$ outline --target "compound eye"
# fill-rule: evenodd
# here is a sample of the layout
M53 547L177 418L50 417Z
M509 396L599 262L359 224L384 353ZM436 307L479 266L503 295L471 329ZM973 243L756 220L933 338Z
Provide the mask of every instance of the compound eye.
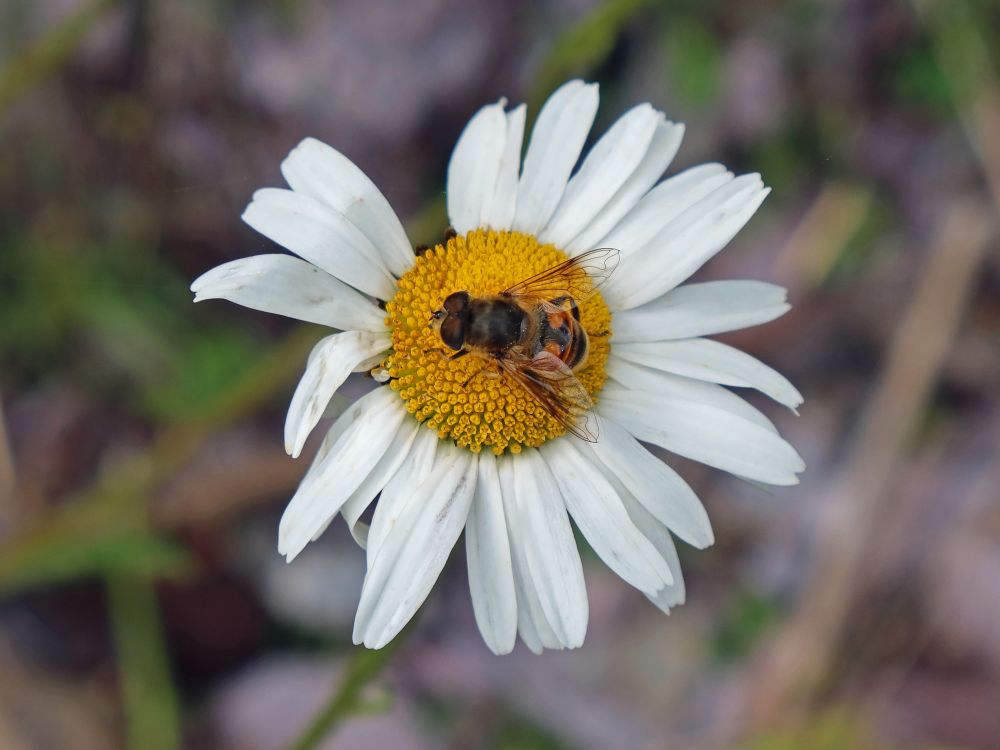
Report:
M444 300L443 307L450 315L463 315L467 308L471 298L468 292L464 291L460 291L451 294Z
M445 345L454 350L459 350L463 348L465 337L465 321L460 318L450 316L445 319L440 328L440 335L442 340Z

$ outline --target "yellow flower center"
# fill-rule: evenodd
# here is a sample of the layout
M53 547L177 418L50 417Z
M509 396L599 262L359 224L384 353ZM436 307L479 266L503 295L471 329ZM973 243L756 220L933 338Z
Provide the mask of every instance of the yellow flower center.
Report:
M518 454L523 446L536 447L566 431L520 384L506 375L496 377L496 368L483 357L472 355L453 360L446 357L454 352L444 345L438 332L428 325L432 314L441 308L446 297L457 291L466 291L473 297L495 295L519 282L569 259L567 255L552 245L541 245L535 237L523 233L480 229L453 238L420 255L413 266L399 281L397 293L386 305L386 323L392 332L392 350L382 365L389 373L392 388L402 396L410 413L442 437L478 453L485 445L498 455L508 451ZM580 321L589 338L589 356L575 374L594 400L606 380L605 365L609 352L611 315L601 295L597 293L579 303ZM472 377L486 366L493 377Z

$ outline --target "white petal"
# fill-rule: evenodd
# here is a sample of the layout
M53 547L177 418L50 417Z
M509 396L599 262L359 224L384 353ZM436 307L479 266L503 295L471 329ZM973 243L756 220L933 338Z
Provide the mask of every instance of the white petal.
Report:
M377 352L367 358L360 361L355 367L353 371L355 373L368 373L384 360L384 355L385 349Z
M492 200L482 214L482 225L499 230L509 229L513 224L517 203L519 171L526 109L523 103L506 114L507 126L503 153L496 182L496 188Z
M586 631L588 616L588 607L581 561L560 491L544 461L535 449L527 449L512 458L516 508L508 522L508 527L513 531L515 523L524 545L526 576L534 587L546 619L564 646L574 648L582 644Z
M695 493L677 473L643 446L621 425L606 417L602 422L602 432L598 444L588 444L597 460L607 469L607 474L616 478L630 494L658 520L691 545L700 548L710 546L714 541L711 525L705 509Z
M286 180L293 190L310 196L341 214L361 231L378 251L386 267L397 277L402 276L413 264L415 255L399 219L384 196L362 170L336 149L313 138L306 138L290 152L281 165L281 170Z
M658 124L654 135L639 165L617 191L611 199L576 237L563 248L572 257L591 248L602 246L599 242L631 211L662 175L678 150L684 133L684 125L666 121Z
M595 246L602 247L617 247L625 257L638 250L650 241L673 219L715 190L733 179L733 174L720 164L710 163L690 168L660 183L646 194Z
M672 576L672 582L666 585L654 595L646 595L648 599L664 612L669 613L670 608L683 603L685 596L685 586L677 552L669 529L650 512L622 483L617 475L609 473L605 476L615 489L631 519L639 530L654 547L667 564Z
M448 165L446 194L448 214L451 224L459 234L464 234L483 225L483 219L491 207L505 151L507 121L504 111L504 99L498 103L482 107L469 121L459 138Z
M378 388L357 401L334 423L315 460L283 514L279 527L278 550L291 562L328 521L374 468L407 413L398 395L388 387Z
M654 594L673 580L669 568L650 542L644 537L631 520L614 488L604 476L601 464L597 464L591 452L583 441L567 438L547 442L539 451L553 472L567 507L576 524L593 549L610 568L629 584L648 594ZM574 442L582 444L578 450ZM587 451L585 457L579 450Z
M533 129L519 181L517 206L513 229L535 235L548 222L561 199L571 172L578 159L597 110L599 98L597 84L586 84L579 80L572 80L563 85L553 93L542 108Z
M613 386L605 386L601 394L601 412L623 426L637 438L661 446L667 450L743 477L773 485L789 485L798 483L797 473L804 469L804 464L794 448L773 432L721 408L646 392L624 390Z
M656 606L665 612L669 612L670 608L683 604L686 592L678 555L669 530L629 493L625 493L621 496L625 507L635 525L650 542L666 562L672 574L672 582L664 587L654 595L648 597Z
M793 410L802 403L802 396L784 376L753 357L733 347L709 339L695 338L686 340L615 344L615 356L649 367L700 380L732 386L754 388Z
M611 308L615 310L632 308L659 297L685 280L727 244L757 209L769 192L762 184L758 175L753 174L739 177L717 189L708 196L676 217L645 245L622 259L615 273L602 290Z
M368 622L361 634L364 644L370 648L381 648L393 638L411 618L430 592L466 523L476 483L477 471L477 456L450 443L446 443L439 447L434 469L422 484L413 489L413 498L388 534L366 576L358 611L358 620Z
M477 625L488 647L496 654L507 654L513 649L517 632L517 606L511 553L495 455L485 450L479 457L478 478L475 495L469 513L466 529L466 550L471 597Z
M658 126L664 120L663 115L648 104L640 104L623 114L591 149L577 172L568 183L553 216L539 235L541 241L563 247L588 226L639 166L648 149Z
M541 654L545 648L558 649L563 648L556 641L553 633L552 639L548 645L544 644L535 620L535 616L529 608L528 599L530 595L520 568L515 564L514 574L517 602L518 606L517 617L517 625L518 633L527 648L535 654Z
M384 486L372 520L372 524L367 536L367 565L371 567L390 531L402 515L413 496L413 488L420 485L430 474L434 467L439 445L443 445L435 431L424 428L419 430L413 444L404 461Z
M191 286L196 302L212 299L224 299L250 308L343 330L385 331L384 312L356 291L308 262L284 254L265 254L227 262L208 271L195 280Z
M395 281L383 263L380 255L366 236L341 214L305 194L277 188L265 188L255 192L242 217L246 223L262 234L334 276L361 291L381 299L390 299L395 291Z
M614 320L614 344L637 341L656 341L696 337L740 329L771 321L782 315L791 308L786 301L786 291L781 287L763 282L746 280L726 280L682 285L642 306L616 313Z
M778 430L769 418L737 394L721 386L641 366L612 354L607 362L607 371L610 378L630 390L645 391L683 400L688 400L720 408L752 422L776 434Z
M541 653L544 648L563 649L566 645L549 623L541 606L538 590L529 575L526 552L527 537L520 532L514 478L514 461L506 457L496 460L501 487L501 492L511 551L516 596L518 633L527 647L535 653Z
M306 439L321 417L334 393L343 383L351 372L374 355L390 348L392 339L388 333L376 333L357 331L347 331L323 338L313 349L305 372L301 378L291 401L285 424L285 449L294 459L299 456Z
M400 468L408 456L421 426L416 420L404 420L403 424L393 437L392 441L374 468L341 508L341 512L355 541L364 549L367 545L369 526L359 520L362 514ZM411 425L407 429L407 421Z

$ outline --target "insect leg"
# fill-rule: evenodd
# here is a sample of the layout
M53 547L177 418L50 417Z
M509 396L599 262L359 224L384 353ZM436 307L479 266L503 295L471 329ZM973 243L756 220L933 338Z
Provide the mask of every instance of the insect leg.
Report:
M482 374L486 368L486 366L478 370L465 380L462 384L462 388L466 388L475 378Z
M457 359L470 353L472 350L464 349L457 351L459 352L450 353L444 350L437 348L429 348L424 350L425 354L436 352L443 360L452 361Z
M489 378L494 379L502 377L502 372L498 369L491 368L490 364L484 364L484 366L479 369L463 382L462 387L465 388L468 384L481 375L483 375Z

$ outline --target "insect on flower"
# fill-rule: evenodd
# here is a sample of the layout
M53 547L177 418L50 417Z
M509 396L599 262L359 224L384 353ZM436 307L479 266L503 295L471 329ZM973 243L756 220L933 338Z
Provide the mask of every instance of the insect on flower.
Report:
M445 298L442 308L433 313L431 327L439 333L444 344L454 351L449 360L471 355L487 362L462 384L482 375L494 378L508 376L516 382L568 431L586 441L597 442L598 432L596 420L588 419L593 400L573 372L586 367L589 348L588 333L581 324L578 303L590 298L617 267L619 253L615 248L599 248L581 254L520 282L494 295L474 297L467 291L455 291ZM607 336L607 331L594 335Z

